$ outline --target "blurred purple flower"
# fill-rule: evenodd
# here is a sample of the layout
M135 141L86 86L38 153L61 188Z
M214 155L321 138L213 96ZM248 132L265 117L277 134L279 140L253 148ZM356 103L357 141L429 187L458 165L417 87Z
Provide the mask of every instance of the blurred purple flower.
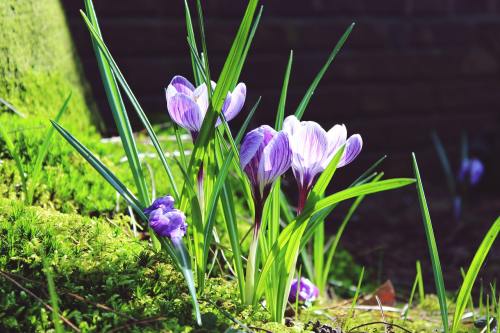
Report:
M463 183L467 183L473 186L477 184L480 180L484 172L484 167L481 161L475 157L471 159L466 159L462 160L461 166L458 175L458 180Z
M165 213L172 210L174 208L174 204L175 202L173 197L169 195L166 196L158 198L153 202L151 206L150 206L144 210L144 213L148 215L154 211L155 210L160 209Z
M265 200L272 184L278 177L287 171L291 164L292 160L292 155L287 134L282 131L278 132L269 126L263 125L247 133L243 140L240 150L240 157L241 167L247 175L252 185L254 193L254 199L262 204Z
M202 123L209 106L209 99L207 85L204 83L195 88L187 79L181 76L175 76L170 83L166 90L167 108L172 120L180 126L190 131L194 140L201 129ZM246 95L246 87L244 83L239 83L232 92L228 92L222 108L222 112L226 120L229 121L235 117L241 110L245 101ZM221 124L221 120L217 119L216 127ZM216 83L212 81L212 89L215 89Z
M295 116L291 115L284 120L283 130L289 135L290 145L293 153L292 168L295 177L299 188L299 199L298 212L302 209L308 194L317 179L317 176L324 171L332 159L341 147L345 144L344 152L339 162L337 167L342 167L350 163L357 157L361 150L363 143L360 134L355 134L347 139L347 131L345 125L335 125L327 133L317 122L307 121L299 121Z
M301 277L300 280L296 279L293 280L291 286L289 297L289 302L296 302L297 298L299 302L312 302L318 298L319 294L319 289L309 280L307 278Z
M187 228L187 224L185 221L186 217L182 211L175 209L165 212L160 208L152 211L149 216L149 223L150 227L154 230L157 235L161 237L167 237L174 242L181 239L185 235Z

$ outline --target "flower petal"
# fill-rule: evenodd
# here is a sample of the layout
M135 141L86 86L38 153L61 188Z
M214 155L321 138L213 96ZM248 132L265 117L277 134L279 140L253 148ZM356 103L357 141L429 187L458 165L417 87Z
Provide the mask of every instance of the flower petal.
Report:
M292 154L289 143L288 135L284 132L280 131L274 136L264 148L261 159L259 163L258 175L260 190L263 191L264 187L273 183L276 179L278 177L287 171L291 164L292 160ZM266 134L264 131L264 141L266 141Z
M240 150L240 160L241 168L244 169L249 163L255 155L263 141L264 137L264 134L259 127L246 134L242 142Z
M244 104L246 97L246 85L243 83L239 83L235 88L232 93L228 93L228 97L227 97L222 110L226 119L228 122L237 116L241 110ZM228 100L229 99L229 103L226 103Z
M288 133L290 138L293 137L298 127L299 129L300 125L300 122L296 117L295 115L291 115L287 117L286 117L283 124L283 131Z
M328 141L329 149L329 155L332 157L339 148L346 142L347 136L347 130L345 125L343 123L342 125L336 124L327 132Z
M362 149L363 142L361 136L358 134L354 134L347 140L344 153L340 161L339 162L338 167L342 167L350 163L358 156Z
M171 97L177 93L182 93L190 97L195 89L193 85L185 78L182 76L178 75L173 78L167 88L167 99Z
M203 117L197 104L190 98L184 94L179 93L167 100L167 105L168 111L173 121L174 121L180 126L193 132L199 132L203 119Z
M205 83L203 83L194 90L193 94L193 98L197 105L198 105L203 116L203 119L208 109L209 104L208 91L207 87Z

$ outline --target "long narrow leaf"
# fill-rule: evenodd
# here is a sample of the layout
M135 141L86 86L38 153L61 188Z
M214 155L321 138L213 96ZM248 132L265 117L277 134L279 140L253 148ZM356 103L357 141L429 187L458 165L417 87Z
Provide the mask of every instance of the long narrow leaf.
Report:
M92 42L98 65L108 101L121 140L138 193L139 199L144 205L148 205L151 201L146 183L146 181L140 161L138 151L132 129L115 77L108 61L104 53L99 47L95 39L92 39ZM85 4L86 10L90 23L100 38L102 37L96 14L91 0L85 0Z
M500 217L495 220L495 221L485 236L474 257L465 277L456 300L456 309L453 318L453 322L451 332L453 333L457 332L463 314L467 305L474 284L481 268L490 250L500 231Z
M316 76L296 110L295 115L299 120L304 113L316 89L324 75L349 36L355 24L353 22L347 29L336 44L327 61Z
M2 125L0 122L0 136L3 137L8 150L15 162L16 167L19 174L24 195L26 196L27 192L27 180L26 175L22 161L18 150L9 134Z
M50 146L51 140L55 130L53 126L50 126L43 140L42 146L40 150L37 155L34 166L31 173L31 183L28 187L27 197L27 203L32 204L35 189L38 185L39 180L41 176L42 166L44 161L46 157ZM68 105L72 95L72 93L70 93L64 102L62 106L54 119L55 123L59 122L59 121L63 114L68 108Z
M143 222L148 220L143 211L144 207L137 199L115 175L96 157L82 144L74 137L62 127L54 121L50 121L55 128L79 153L89 164L101 174L110 185L114 187L117 192L121 195L140 217Z
M440 306L441 313L444 331L446 333L448 332L448 312L445 291L446 293L439 256L439 255L429 212L421 179L415 154L412 154L414 174L415 174L417 190L424 224L425 231L429 249L435 281L437 294Z
M99 33L95 29L93 25L85 13L82 10L81 14L91 34L93 39L103 53L111 68L117 80L120 84L133 106L139 118L143 124L156 150L168 177L168 179L172 188L172 194L177 201L180 196L171 170L165 156L158 139L150 123L138 101L118 67L111 54L107 48Z

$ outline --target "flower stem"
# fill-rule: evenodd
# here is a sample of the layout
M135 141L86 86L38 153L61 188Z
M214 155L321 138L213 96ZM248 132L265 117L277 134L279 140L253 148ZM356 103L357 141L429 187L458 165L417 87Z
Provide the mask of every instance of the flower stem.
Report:
M255 219L253 229L254 229L252 241L250 245L249 254L247 260L246 278L245 287L245 301L247 305L254 305L255 287L255 275L257 267L257 254L259 238L259 233L261 222L263 206L260 200L256 200L255 207Z
M304 208L306 203L309 190L308 188L305 188L299 185L298 188L299 195L297 207L297 216L300 215Z

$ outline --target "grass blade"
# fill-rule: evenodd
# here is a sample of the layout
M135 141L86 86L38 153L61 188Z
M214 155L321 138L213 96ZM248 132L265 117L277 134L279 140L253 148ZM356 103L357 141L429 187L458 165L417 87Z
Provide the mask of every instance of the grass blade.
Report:
M117 192L121 195L140 217L144 223L148 220L143 211L144 207L137 199L115 175L81 143L61 126L52 120L51 123L55 128L79 153L90 164L101 174L110 185L114 187Z
M437 294L440 306L444 332L448 333L448 313L446 297L446 293L438 251L431 220L420 175L415 154L412 154L414 174L415 174L417 190L422 214L425 231L429 249L435 281Z
M7 109L16 114L22 118L26 118L26 115L25 115L19 111L11 104L5 100L1 98L0 99L0 104L4 105Z
M22 161L19 153L11 137L4 127L0 123L0 134L4 139L7 149L14 160L17 169L20 176L22 189L25 196L26 201L28 188L27 185L27 180L26 175Z
M81 14L93 39L96 43L108 62L110 67L112 70L114 75L126 94L134 108L139 118L143 124L157 152L161 162L167 174L172 190L172 194L177 201L179 201L180 196L172 173L158 139L150 123L138 101L118 67L111 54L107 48L99 33L98 33L85 13L81 10Z
M289 81L293 59L293 49L290 53L290 54L284 77L283 84L278 107L278 111L275 124L275 129L279 131L282 127L283 125L283 121L285 112L285 108Z
M460 322L468 302L474 284L481 268L490 250L500 231L500 217L495 220L495 221L485 236L474 257L465 277L456 300L456 309L453 318L453 322L451 332L453 333L457 332Z
M28 187L28 190L26 198L28 204L32 204L33 202L34 191L38 184L41 174L43 162L45 159L49 149L51 140L55 130L53 126L50 126L44 138L42 146L36 158L34 166L32 171L31 178L31 183ZM65 111L68 109L68 105L72 95L72 93L70 93L64 102L62 107L61 107L54 120L57 124Z
M344 44L351 32L354 27L355 23L352 23L347 29L336 44L327 61L316 76L296 110L295 116L300 120L304 113L316 89L327 70Z
M45 258L43 262L44 269L47 281L48 290L49 292L52 310L52 319L56 333L63 333L64 330L60 321L60 316L58 302L58 298L53 277L51 268L49 264Z
M104 86L108 102L121 139L122 144L131 170L138 193L139 199L144 205L148 205L151 201L142 167L140 162L139 155L132 129L117 83L109 62L104 53L99 47L95 39L92 39L92 42L100 73ZM99 38L102 38L96 14L91 0L86 0L85 5L86 11L89 18L89 24L91 24Z

